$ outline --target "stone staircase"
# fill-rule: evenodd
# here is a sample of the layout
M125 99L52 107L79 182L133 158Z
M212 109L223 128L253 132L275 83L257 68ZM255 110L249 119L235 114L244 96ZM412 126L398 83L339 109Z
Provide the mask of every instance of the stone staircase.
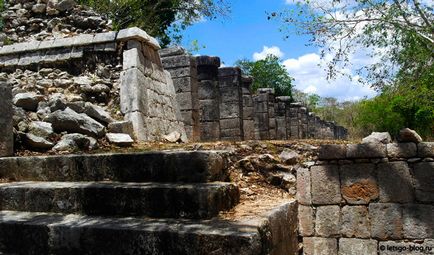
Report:
M277 209L272 213L273 217L250 219L243 221L227 221L216 217L220 211L230 209L238 203L240 195L237 186L227 181L226 163L223 154L218 152L146 152L148 153L83 155L13 158L0 158L0 179L11 181L0 185L0 254L172 254L290 254L287 247L297 245L284 242L288 236L296 236L293 230L285 228L284 221L293 220L288 214L297 209L292 205L286 205Z

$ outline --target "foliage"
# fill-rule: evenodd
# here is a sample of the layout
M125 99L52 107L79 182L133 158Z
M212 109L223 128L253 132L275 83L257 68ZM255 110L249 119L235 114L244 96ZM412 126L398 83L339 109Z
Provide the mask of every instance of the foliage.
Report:
M224 0L79 0L80 3L90 6L99 12L107 15L113 22L115 29L120 29L135 26L142 28L151 35L158 38L163 45L168 45L172 40L179 41L182 39L181 32L187 27L204 18L213 19L220 15L227 15L229 8Z
M259 88L274 88L276 96L292 96L292 86L293 78L290 77L287 71L281 62L278 57L272 55L268 55L265 59L256 61L242 60L237 61L236 65L240 67L244 74L252 76L254 80L252 88L254 93Z
M434 15L432 6L423 3L417 0L303 0L296 3L296 8L277 13L273 13L269 16L282 20L287 25L294 25L297 33L311 36L311 43L322 48L322 57L328 60L327 69L329 78L333 78L352 61L351 54L361 47L372 50L372 57L377 60L371 65L367 65L359 70L359 74L377 89L381 90L387 85L395 82L397 71L402 75L407 74L414 75L417 70L419 76L425 76L424 72L429 72L434 62ZM290 30L292 26L284 26Z
M0 0L0 13L4 11L5 5L4 0ZM0 33L2 30L4 25L3 21L3 17L1 15L0 18Z

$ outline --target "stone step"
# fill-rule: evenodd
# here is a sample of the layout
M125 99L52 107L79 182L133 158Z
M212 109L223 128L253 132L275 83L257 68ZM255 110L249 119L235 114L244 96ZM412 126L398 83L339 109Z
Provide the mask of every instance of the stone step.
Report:
M137 255L141 254L154 255L233 255L296 254L297 248L297 206L295 202L288 202L260 217L246 218L232 221L222 220L182 220L138 218L109 218L73 215L4 211L0 211L0 252L25 255L35 254L70 255L82 254L93 255L117 255L122 254Z
M0 184L0 210L64 213L69 214L100 215L110 215L129 216L136 215L163 218L179 218L206 219L217 215L220 211L230 209L239 202L239 190L234 184L225 183L185 184L161 183L124 183L102 182L97 183L81 182L17 182Z
M178 151L174 152L155 152L120 154L71 155L51 156L25 157L0 158L0 179L8 179L14 181L103 181L107 180L125 182L181 182L190 183L214 181L225 181L227 178L227 172L225 168L225 158L221 156L221 153L209 151L199 151L187 152Z

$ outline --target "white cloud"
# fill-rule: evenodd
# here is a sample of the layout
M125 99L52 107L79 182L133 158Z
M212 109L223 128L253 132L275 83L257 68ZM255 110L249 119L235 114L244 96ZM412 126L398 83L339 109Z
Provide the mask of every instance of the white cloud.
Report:
M327 73L321 65L323 61L317 53L309 53L296 58L287 59L283 63L286 68L287 68L288 72L295 80L294 84L297 89L306 93L315 93L323 97L336 97L339 101L352 100L357 100L366 97L372 97L376 94L374 90L358 82L359 76L354 73L351 69L344 69L340 71L347 74L353 79L345 76L340 76L333 80L327 81ZM369 62L369 57L362 58L362 56L358 54L357 59L362 63Z
M280 49L279 47L275 46L270 47L264 46L262 52L255 52L253 55L253 59L256 61L265 59L268 55L273 55L279 58L281 58L285 55L284 54Z

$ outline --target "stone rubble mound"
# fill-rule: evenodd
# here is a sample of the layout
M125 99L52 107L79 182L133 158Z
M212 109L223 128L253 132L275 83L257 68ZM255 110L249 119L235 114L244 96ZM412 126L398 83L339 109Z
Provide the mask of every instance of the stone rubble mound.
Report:
M69 37L70 35L106 32L111 30L110 23L107 18L83 6L79 5L73 0L39 0L35 1L23 0L10 0L5 2L5 10L2 16L4 20L4 24L3 33L0 32L0 45L36 40L40 41L55 38Z

